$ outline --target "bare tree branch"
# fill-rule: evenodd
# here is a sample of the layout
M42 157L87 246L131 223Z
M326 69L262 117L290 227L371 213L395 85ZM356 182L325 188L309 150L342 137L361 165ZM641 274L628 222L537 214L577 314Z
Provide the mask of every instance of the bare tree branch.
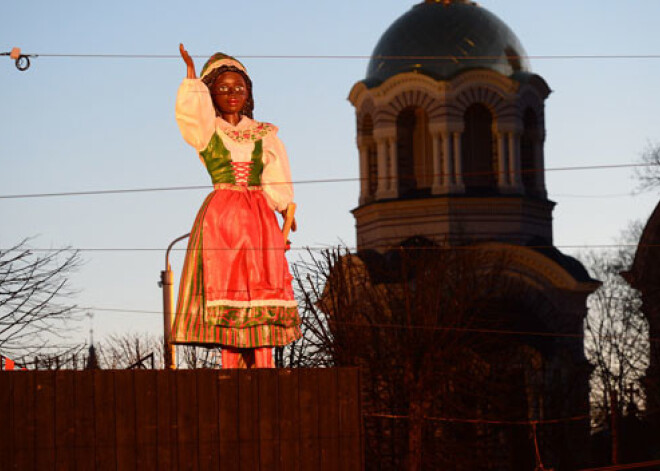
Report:
M628 410L639 410L643 397L631 397L626 392L632 386L641 391L640 383L649 364L650 347L648 322L641 309L642 302L640 293L630 287L620 274L631 266L634 255L634 251L628 247L637 243L641 234L642 225L635 221L621 236L624 247L612 253L588 252L580 256L595 278L602 280L602 285L588 300L589 312L585 322L585 354L595 367L591 381L592 423L595 427L608 426L610 418L612 392L616 392L619 398L617 414L623 417Z
M36 352L34 345L47 346L52 337L62 336L66 329L66 322L73 320L76 314L76 306L68 302L68 298L73 294L69 287L67 276L80 265L79 252L67 248L39 254L29 250L29 239L24 239L11 248L0 251L0 351L19 351L23 354ZM25 339L30 339L31 347L24 347Z
M640 156L639 162L644 165L635 169L635 176L638 181L638 191L647 191L660 188L660 143L649 142Z

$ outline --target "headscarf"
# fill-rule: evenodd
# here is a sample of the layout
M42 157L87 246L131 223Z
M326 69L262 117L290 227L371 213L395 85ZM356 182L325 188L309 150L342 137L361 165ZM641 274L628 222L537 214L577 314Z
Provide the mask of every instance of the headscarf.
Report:
M234 67L240 70L247 75L247 71L243 64L233 57L219 52L211 56L205 64L202 69L200 78L204 79L203 78L214 70L224 66L230 67Z

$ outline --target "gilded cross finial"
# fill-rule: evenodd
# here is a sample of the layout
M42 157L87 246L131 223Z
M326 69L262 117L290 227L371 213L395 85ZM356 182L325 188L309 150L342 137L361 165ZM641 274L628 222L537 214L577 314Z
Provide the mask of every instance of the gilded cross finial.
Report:
M440 3L446 6L451 4L454 3L469 3L465 0L425 0L424 3Z

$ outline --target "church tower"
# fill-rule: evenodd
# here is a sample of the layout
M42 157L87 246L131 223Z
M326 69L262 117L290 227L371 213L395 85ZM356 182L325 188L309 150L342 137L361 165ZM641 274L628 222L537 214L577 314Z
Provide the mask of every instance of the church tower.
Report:
M373 51L365 77L354 85L348 96L356 111L361 184L358 206L352 211L356 220L357 252L349 258L372 283L390 287L402 282L382 276L393 264L402 248L465 246L501 255L506 264L498 276L516 284L516 292L495 291L492 302L479 311L481 317L505 332L522 334L516 337L503 337L509 353L493 352L489 365L515 377L525 417L531 420L558 419L556 428L545 427L540 451L548 462L559 469L576 469L583 466L589 438L589 420L561 421L565 418L588 418L590 365L584 355L583 330L587 298L600 284L591 278L580 262L553 247L552 220L553 201L548 200L544 177L545 103L551 90L543 78L532 72L525 50L512 30L493 14L469 0L425 1L412 7L386 30ZM495 449L514 460L527 460L513 429L502 433ZM415 284L415 290L425 289L439 297L448 292L446 287ZM478 263L481 270L488 270L485 258Z
M348 100L356 107L361 186L359 205L355 210L358 250L372 248L381 251L413 236L421 236L437 242L462 243L469 241L494 240L517 244L547 245L552 243L552 203L547 198L544 177L544 102L551 91L542 77L532 73L524 49L513 32L493 14L471 2L455 0L418 4L392 24L375 47L365 78L352 87Z

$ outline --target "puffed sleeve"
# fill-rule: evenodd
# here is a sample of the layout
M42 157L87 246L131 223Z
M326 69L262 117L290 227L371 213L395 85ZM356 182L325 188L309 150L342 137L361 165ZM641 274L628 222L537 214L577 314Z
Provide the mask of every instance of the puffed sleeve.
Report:
M288 204L292 202L294 197L289 163L285 148L280 139L276 136L276 132L271 132L264 140L264 167L262 175L262 183L264 194L269 205L273 210L282 211L286 209Z
M215 130L215 112L209 91L205 84L199 79L184 79L179 88L176 101L175 111L176 119L184 140L197 150L201 151L206 148Z

